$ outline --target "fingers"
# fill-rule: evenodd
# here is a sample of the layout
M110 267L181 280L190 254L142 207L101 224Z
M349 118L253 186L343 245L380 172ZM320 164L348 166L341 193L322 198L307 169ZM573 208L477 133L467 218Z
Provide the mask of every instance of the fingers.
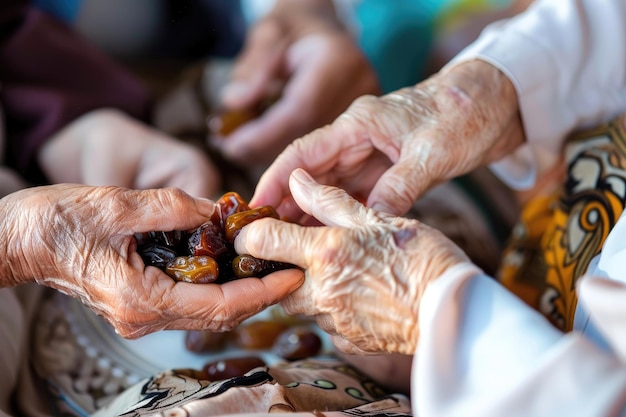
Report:
M291 143L276 159L261 177L257 185L254 195L250 201L251 206L271 205L278 208L285 196L289 195L288 183L291 172L297 168L302 168L323 182L324 178L319 176L331 171L338 161L342 150L351 146L350 142L343 139L342 130L331 125L316 130L309 134Z
M222 92L222 101L227 108L245 108L253 105L262 99L268 92L267 87L273 85L272 81L279 80L283 77L284 59L288 43L283 35L285 30L279 23L273 20L264 20L257 24L249 36L243 52L241 53L233 70L232 79Z
M316 259L312 254L317 250L322 250L326 246L322 242L329 232L327 228L303 227L295 224L269 219L261 219L250 224L242 229L235 242L235 248L238 253L247 253L260 258L292 263L303 268L308 268L310 264L309 260ZM320 185L305 171L301 169L297 169L292 172L290 183L292 194L296 202L304 212L314 217L326 226L351 227L356 227L380 222L381 218L378 213L365 207L342 190L335 187ZM292 249L287 252L285 248Z
M310 253L316 246L318 241L322 238L324 231L319 228L307 228L294 224L270 218L264 218L255 221L241 229L235 240L235 250L239 253L249 254L258 258L290 263L305 269L309 267Z
M178 188L165 188L161 189L138 191L125 189L122 193L123 200L119 206L119 210L127 210L119 215L128 221L128 227L132 233L138 233L154 231L185 230L196 227L210 218L216 208L215 203L206 199L194 198Z
M356 227L376 221L376 214L348 195L346 192L339 188L320 185L305 171L301 169L297 169L292 172L290 179L290 188L295 201L304 212L314 217L327 226L350 227Z
M225 157L232 161L242 164L247 164L251 162L255 164L268 164L295 138L301 134L300 120L298 106L287 97L284 96L274 104L261 116L239 127L226 138L211 138L211 143L220 150Z
M150 283L150 288L137 290L143 292L148 291L151 297L140 304L135 296L124 308L117 308L106 316L123 338L136 338L163 329L228 331L247 318L278 302L297 289L303 283L303 272L295 269L277 272L262 279L248 278L221 284L204 284L176 283L156 268L147 268L145 281ZM152 306L151 310L146 311L146 306ZM120 315L120 311L126 311L126 315Z
M419 172L426 172L419 169L420 163L413 158L403 155L398 162L390 167L380 177L371 191L367 201L367 206L372 208L378 211L395 215L402 215L408 212L413 204L432 182L424 175L420 175Z

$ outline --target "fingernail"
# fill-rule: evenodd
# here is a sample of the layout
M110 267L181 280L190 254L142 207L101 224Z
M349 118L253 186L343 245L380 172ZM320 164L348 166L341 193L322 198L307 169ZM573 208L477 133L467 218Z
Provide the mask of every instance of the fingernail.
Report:
M391 211L391 210L387 205L380 203L375 203L370 207L374 210L379 211L377 212L390 213Z
M292 170L291 176L294 180L304 185L307 185L315 182L313 178L308 172L301 168L298 168L293 171Z
M311 201L312 197L312 187L315 183L312 177L307 172L302 169L298 168L292 172L289 180L290 186L290 190L296 201Z
M198 212L202 215L207 217L211 217L215 211L216 207L216 204L211 200L204 198L196 198L196 203Z

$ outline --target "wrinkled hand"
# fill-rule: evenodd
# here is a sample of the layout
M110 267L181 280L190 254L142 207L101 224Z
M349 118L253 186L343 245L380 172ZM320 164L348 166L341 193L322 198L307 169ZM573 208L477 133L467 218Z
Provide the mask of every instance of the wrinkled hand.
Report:
M296 167L304 168L319 182L340 187L359 199L367 199L367 205L388 213L405 214L416 199L432 186L499 159L523 142L523 130L519 116L516 94L512 83L497 69L482 61L469 61L434 76L417 85L380 97L367 96L356 100L335 122L295 141L281 154L260 179L250 205L273 205L284 216L296 219L288 207L293 206L288 199L288 176Z
M417 323L420 301L428 283L437 278L450 267L468 260L467 256L441 233L415 220L395 217L365 207L338 188L319 185L302 170L295 170L291 177L290 186L296 203L307 213L329 227L305 227L273 219L260 219L243 228L236 240L235 247L239 253L248 253L257 257L292 263L303 268L304 272L293 269L270 274L288 279L305 274L305 284L281 302L288 313L314 316L322 329L340 336L335 342L339 349L349 353L358 350L376 352L414 353L419 334Z
M357 44L337 19L331 2L318 1L308 2L278 1L273 11L252 28L243 51L236 62L231 81L223 91L223 101L226 108L235 109L247 108L269 96L276 95L275 87L284 85L279 100L260 117L244 125L225 138L212 138L211 143L220 149L227 158L242 164L268 165L292 140L330 122L346 109L355 98L365 94L379 94L379 88L376 74Z
M88 113L77 119L58 133L42 147L39 156L39 162L51 183L78 183L90 185L108 185L142 189L169 187L179 188L194 196L211 197L217 193L221 181L219 172L201 150L170 136L114 110L102 109Z
M180 190L170 188L142 191L113 187L93 187L65 184L21 190L0 200L0 212L4 213L0 221L0 282L4 288L33 281L59 290L77 298L112 324L122 337L133 338L162 329L195 329L230 330L238 323L276 302L300 285L300 277L267 277L262 280L250 278L224 284L193 284L176 282L156 267L146 267L136 249L134 234L151 231L185 230L197 227L211 217L216 205L209 200L195 199Z

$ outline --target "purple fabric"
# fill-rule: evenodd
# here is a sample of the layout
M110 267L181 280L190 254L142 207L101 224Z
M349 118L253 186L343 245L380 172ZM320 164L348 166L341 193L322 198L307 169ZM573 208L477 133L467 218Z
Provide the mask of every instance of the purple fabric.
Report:
M147 88L120 65L58 21L20 0L3 0L0 9L0 99L5 116L7 140L6 163L20 173L33 184L46 183L45 177L38 167L36 155L39 147L53 134L80 115L97 108L110 107L118 109L141 120L148 121L150 110L150 97Z

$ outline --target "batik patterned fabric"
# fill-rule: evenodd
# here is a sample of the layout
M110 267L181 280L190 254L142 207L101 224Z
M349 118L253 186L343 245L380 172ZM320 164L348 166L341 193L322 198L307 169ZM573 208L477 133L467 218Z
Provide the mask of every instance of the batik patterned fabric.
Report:
M401 395L387 395L374 383L343 362L329 359L324 360L308 359L304 361L280 363L270 367L258 367L241 376L213 382L196 378L196 372L187 370L169 370L141 382L128 390L107 407L97 412L93 417L150 415L155 416L216 416L237 413L256 414L295 412L312 412L318 417L339 411L343 415L378 416L384 415L407 416L411 413L408 399Z
M552 191L540 193L528 202L523 209L519 223L514 229L509 245L505 250L503 262L498 273L499 280L533 307L542 313L559 329L566 331L572 330L577 301L576 290L577 280L585 273L591 261L601 250L606 237L622 213L626 200L626 137L623 125L626 119L622 117L598 128L575 134L568 140L564 154L564 173L560 176L555 176Z

